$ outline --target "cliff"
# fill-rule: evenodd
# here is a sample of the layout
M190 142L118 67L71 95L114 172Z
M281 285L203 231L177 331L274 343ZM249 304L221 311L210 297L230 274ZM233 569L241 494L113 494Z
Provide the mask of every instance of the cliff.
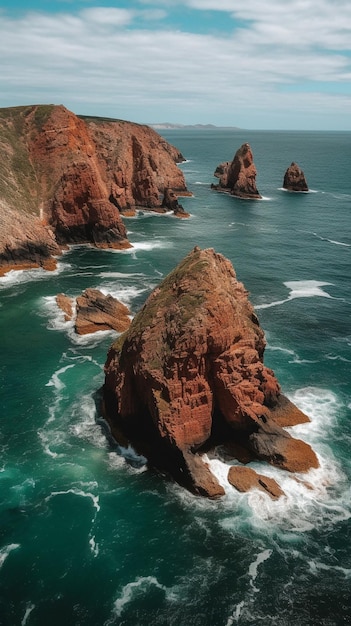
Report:
M251 148L249 144L245 143L236 152L232 161L219 164L214 172L214 176L219 179L219 185L212 185L212 188L241 198L254 199L259 199L261 198L256 185L256 179L257 171L253 160L253 156Z
M44 105L0 109L0 270L4 271L14 266L54 266L53 255L57 255L67 244L90 243L98 247L122 248L129 246L121 214L134 212L138 208L166 211L162 204L164 191L169 189L176 195L188 195L183 175L177 164L184 159L177 149L169 144L151 128L129 122L96 118L79 118L62 106Z
M105 383L103 389L103 412L116 439L124 443L128 440L149 459L151 464L170 473L177 481L195 493L213 497L224 494L223 490L203 459L202 453L218 445L225 445L228 454L244 462L256 458L290 471L304 471L319 465L316 456L308 445L291 437L282 427L309 420L282 393L273 372L263 364L265 337L244 287L237 279L231 263L213 250L195 248L166 278L151 294L125 334L114 343L109 351L105 367Z

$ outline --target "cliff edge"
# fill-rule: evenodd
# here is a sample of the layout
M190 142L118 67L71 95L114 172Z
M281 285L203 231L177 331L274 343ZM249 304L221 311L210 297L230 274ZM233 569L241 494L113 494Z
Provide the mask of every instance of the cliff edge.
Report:
M58 255L67 244L89 243L102 248L130 247L121 215L142 208L163 212L167 210L162 204L165 191L170 190L177 195L188 195L183 174L176 164L184 160L177 149L169 144L151 128L125 121L88 117L80 118L61 105L34 105L0 109L0 269L3 273L12 267L42 266L51 269L56 265L52 255Z
M265 338L244 286L240 283L230 262L212 249L202 250L196 247L153 291L125 334L118 338L109 351L105 367L105 383L103 389L103 412L116 439L125 445L128 440L157 467L168 472L180 483L195 493L212 497L225 493L205 461L202 454L217 445L224 445L236 459L259 459L292 472L302 472L319 465L311 446L290 436L283 427L310 420L281 393L275 374L263 364Z

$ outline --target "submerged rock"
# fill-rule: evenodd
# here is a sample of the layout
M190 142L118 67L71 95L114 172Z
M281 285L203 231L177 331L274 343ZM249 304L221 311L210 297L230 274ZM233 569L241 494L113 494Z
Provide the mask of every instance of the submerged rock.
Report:
M286 171L284 177L283 188L290 191L301 192L306 192L309 190L304 173L300 167L293 161Z
M249 144L245 142L237 151L232 162L225 162L218 165L213 175L220 180L218 185L212 185L212 188L220 191L224 191L241 198L254 199L260 199L261 197L256 185L256 179L257 171L253 161L253 156L251 148Z
M213 497L222 495L224 490L203 459L203 452L221 444L227 444L227 450L246 449L249 457L263 460L290 471L302 471L318 466L317 458L308 444L292 438L279 424L290 425L310 420L283 395L273 371L263 364L265 338L244 286L238 280L230 262L212 249L202 250L196 247L153 291L127 331L110 348L105 366L105 383L103 389L103 412L117 440L130 441L155 467L168 472L180 483L195 493Z

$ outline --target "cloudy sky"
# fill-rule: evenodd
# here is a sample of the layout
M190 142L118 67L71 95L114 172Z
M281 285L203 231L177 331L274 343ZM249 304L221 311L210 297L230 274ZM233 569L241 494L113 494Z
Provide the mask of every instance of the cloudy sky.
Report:
M37 103L63 104L76 113L108 116L145 123L170 122L187 124L208 123L252 129L304 129L351 130L351 0L0 0L0 107Z

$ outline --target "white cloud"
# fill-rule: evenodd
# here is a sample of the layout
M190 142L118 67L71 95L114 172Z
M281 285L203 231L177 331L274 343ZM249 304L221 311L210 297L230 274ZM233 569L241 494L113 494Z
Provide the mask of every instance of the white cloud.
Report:
M89 22L92 22L94 26L99 25L124 26L130 23L134 16L134 11L130 11L125 9L120 9L108 7L93 7L85 9L81 13L81 17Z
M166 12L154 8L156 1L140 11L98 7L87 8L76 14L28 14L19 19L11 19L3 13L0 25L0 52L2 63L0 78L0 107L33 102L61 102L78 113L93 113L143 121L207 122L255 127L274 126L279 118L296 127L304 122L307 126L322 120L327 127L351 128L348 114L351 98L347 93L351 72L351 57L343 52L350 47L351 6L342 1L320 0L318 8L315 0L290 0L283 4L275 0L246 0L245 4L230 0L183 0L183 5L204 8L216 7L243 19L248 16L256 18L244 28L242 24L226 36L154 29L139 29L140 20L164 18ZM295 85L301 86L301 92L286 92ZM335 94L327 93L336 84ZM318 106L320 110L317 117L313 109ZM344 11L343 16L336 10L342 7Z

